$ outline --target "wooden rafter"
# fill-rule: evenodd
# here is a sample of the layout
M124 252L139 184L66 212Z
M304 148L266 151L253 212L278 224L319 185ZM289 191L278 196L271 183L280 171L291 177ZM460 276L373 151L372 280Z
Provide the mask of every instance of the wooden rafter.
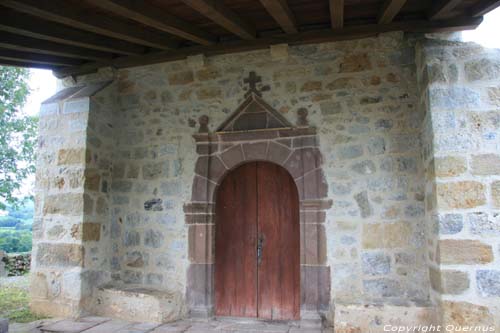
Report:
M144 47L113 39L82 31L56 23L49 22L8 9L1 9L0 14L2 18L0 21L0 31L4 31L29 37L64 44L119 54L128 55L135 55L142 54L146 51Z
M8 32L0 31L0 47L20 51L60 56L79 59L93 60L97 61L108 60L112 60L112 54L99 51L91 50L73 46L56 43L14 34Z
M140 23L185 39L204 45L210 45L216 43L216 37L186 22L147 4L143 1L139 2L131 0L87 0L91 3L96 6L126 18L131 19Z
M268 12L280 26L284 32L290 34L299 32L298 30L295 16L289 7L286 0L259 0Z
M383 8L379 15L377 20L379 24L386 24L392 22L394 18L400 11L407 1L408 0L386 0L384 4Z
M87 15L83 15L70 4L65 1L57 0L0 0L0 5L31 15L47 20L87 31L137 44L164 50L176 48L179 44L167 36L152 32L146 32L143 30L135 28L111 17L98 14Z
M342 28L344 25L344 0L329 0L330 18L331 23L331 27L334 29Z
M183 0L183 2L213 21L227 30L235 34L244 39L254 39L256 36L256 32L255 27L248 23L226 6L224 4L221 0Z
M60 68L58 67L53 66L55 65L42 64L32 62L22 61L23 62L3 59L0 59L0 66L24 67L27 67L39 69L53 70L57 70Z
M469 14L474 17L482 16L500 6L500 1L498 0L485 0L475 5L469 10Z
M25 61L35 63L52 65L63 66L74 66L82 64L81 60L74 59L57 56L41 54L26 52L17 51L8 49L0 49L0 59L15 61L19 61L20 62Z
M438 0L440 1L435 1L435 4L431 8L428 14L428 18L431 20L437 20L445 18L448 13L454 9L457 5L461 3L461 0Z
M343 29L332 29L317 31L310 31L293 34L284 34L276 36L244 41L230 42L206 47L200 46L185 48L177 50L152 53L140 56L121 57L108 62L92 63L85 64L79 67L63 69L54 72L57 77L63 77L71 75L80 75L90 73L104 66L111 66L117 68L131 67L184 59L188 56L202 53L207 56L263 49L275 44L286 43L290 45L295 45L354 39L373 36L383 32L397 31L418 32L422 33L431 32L444 32L473 29L482 22L482 17L476 18L464 18L442 21L413 21L395 22L383 25L377 24L347 27Z

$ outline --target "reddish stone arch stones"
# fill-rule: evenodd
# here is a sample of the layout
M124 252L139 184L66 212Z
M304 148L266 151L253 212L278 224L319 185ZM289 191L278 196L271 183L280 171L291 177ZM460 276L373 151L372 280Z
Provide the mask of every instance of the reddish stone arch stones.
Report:
M216 221L214 214L215 201L215 193L225 174L241 164L252 161L268 161L284 167L294 179L298 190L300 203L301 263L301 313L327 310L330 300L330 272L326 262L325 212L331 205L331 201L327 199L327 187L322 168L323 160L319 148L315 128L305 127L294 127L267 128L262 129L209 133L198 133L194 135L198 157L196 162L191 201L185 205L185 220L188 225L188 241L190 266L187 275L187 302L193 316L211 316L213 312L213 274L214 252L214 228Z

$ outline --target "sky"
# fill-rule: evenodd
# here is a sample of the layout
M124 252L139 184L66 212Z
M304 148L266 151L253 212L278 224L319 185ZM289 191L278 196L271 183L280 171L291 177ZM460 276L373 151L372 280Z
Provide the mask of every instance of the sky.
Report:
M56 92L56 78L52 75L51 71L46 70L32 69L29 83L31 90L27 103L23 110L30 115L34 115L38 113L41 102L47 99ZM500 48L500 39L498 36L500 29L500 7L484 16L484 20L480 26L475 30L462 32L462 37L464 41L468 41L475 42L489 48ZM23 188L22 192L29 191L29 190L33 183L33 179L31 177Z

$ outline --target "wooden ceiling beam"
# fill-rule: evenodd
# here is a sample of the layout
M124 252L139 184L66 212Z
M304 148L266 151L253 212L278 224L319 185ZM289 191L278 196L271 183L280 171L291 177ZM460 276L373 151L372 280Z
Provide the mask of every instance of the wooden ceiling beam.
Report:
M49 22L24 14L8 9L0 8L0 14L2 18L0 21L0 31L5 31L37 39L47 40L53 42L108 52L125 55L137 55L145 53L146 48L126 42L78 30L56 23Z
M162 11L155 7L153 7L142 1L126 0L87 0L95 6L105 10L140 23L185 39L204 45L210 45L216 43L216 37L202 30L191 24Z
M60 69L60 67L56 67L52 65L42 64L30 62L21 61L17 61L2 59L0 59L0 66L23 67L21 68L32 68L50 70L56 70Z
M148 32L134 27L108 16L98 14L84 15L80 12L74 9L73 5L69 4L65 1L57 0L0 0L0 5L31 15L47 20L94 33L114 38L141 45L164 50L173 49L178 47L178 43L167 36L152 32Z
M498 0L487 0L479 2L476 5L472 6L472 7L468 12L471 16L475 17L482 16L500 6L500 1Z
M266 9L283 30L286 33L290 34L298 32L297 24L295 16L289 7L286 0L259 0Z
M344 0L329 0L330 18L331 23L331 27L334 29L342 28L344 25Z
M256 38L256 28L244 20L229 8L220 0L183 0L184 3L208 18L228 31L244 39L252 39Z
M401 10L407 1L408 0L386 0L384 4L383 8L379 15L376 21L380 24L386 24L392 22L395 17Z
M75 59L68 58L57 56L18 51L7 49L0 48L0 59L15 61L23 62L24 61L34 63L51 65L62 66L73 66L82 65L83 61Z
M439 0L433 2L434 4L431 8L428 14L429 21L430 20L439 20L445 18L447 14L463 1L461 0Z
M442 21L430 21L425 20L396 22L381 25L377 24L358 26L351 26L340 29L330 29L318 31L309 31L293 34L285 34L252 40L229 42L211 46L198 46L185 48L168 52L164 51L152 53L140 56L121 57L108 62L98 62L85 64L81 66L57 70L53 73L60 78L72 75L81 75L91 73L101 67L110 66L117 68L122 68L153 64L184 59L188 56L199 54L209 56L264 49L271 45L285 43L291 45L296 45L327 42L370 37L381 33L393 31L400 31L426 33L431 32L447 32L474 29L482 22L482 17L476 18L464 18Z
M98 61L105 60L112 60L112 54L99 51L91 50L78 47L51 42L14 34L8 32L0 31L0 47L20 51L61 56L72 58Z

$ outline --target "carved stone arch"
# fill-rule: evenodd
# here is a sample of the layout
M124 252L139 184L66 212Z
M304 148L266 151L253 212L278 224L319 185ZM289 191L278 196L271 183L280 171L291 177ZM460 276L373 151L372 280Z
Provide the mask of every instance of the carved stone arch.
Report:
M326 211L331 205L331 201L327 197L327 186L322 168L324 160L320 151L315 127L294 127L283 117L258 96L253 93L218 127L220 131L213 133L198 133L194 135L198 157L195 166L195 175L193 180L191 201L185 204L185 220L188 225L188 254L190 263L187 274L187 300L192 316L213 316L214 305L213 292L215 229L215 193L223 178L229 171L244 163L255 161L268 161L279 165L286 169L295 181L299 195L300 206L301 302L301 318L310 317L309 315L328 310L330 299L330 270L327 265L325 223ZM246 121L250 122L245 130L240 130ZM247 117L248 114L260 116ZM239 118L245 121L238 122Z

